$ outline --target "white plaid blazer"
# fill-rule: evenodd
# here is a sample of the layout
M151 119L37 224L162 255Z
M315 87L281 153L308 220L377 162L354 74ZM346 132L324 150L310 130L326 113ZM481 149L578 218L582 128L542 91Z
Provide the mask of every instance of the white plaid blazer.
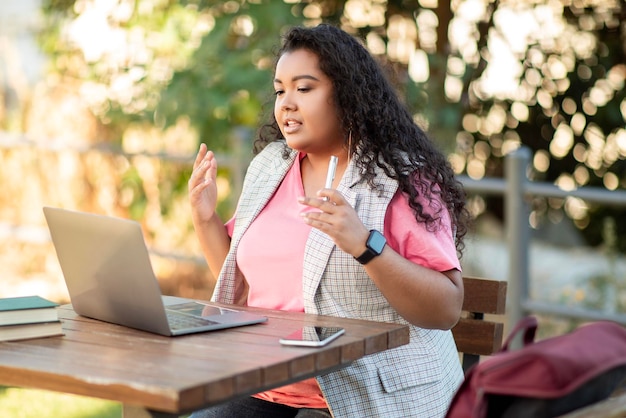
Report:
M411 342L407 345L364 357L345 369L322 376L317 379L335 418L356 418L367 417L396 418L419 417L431 418L444 416L452 396L462 380L463 375L456 347L450 331L429 330L411 326ZM327 235L313 228L306 244L304 261L303 286L305 311L310 313L408 324L392 307L369 278L360 264L351 256L338 249ZM282 157L284 142L280 141L270 144L254 158L248 169L237 209L231 247L216 284L213 300L229 303L237 303L245 300L246 284L236 264L236 252L241 237L272 196L298 155L293 150L287 160ZM384 192L380 195L370 190L359 174L354 164L350 163L337 189L355 209L367 228L383 231L386 208L397 189L397 182L389 178L379 169L376 181L384 185Z

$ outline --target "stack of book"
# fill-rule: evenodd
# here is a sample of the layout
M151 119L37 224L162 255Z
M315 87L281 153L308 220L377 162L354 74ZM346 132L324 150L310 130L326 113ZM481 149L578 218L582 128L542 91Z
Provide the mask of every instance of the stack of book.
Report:
M61 323L58 317L57 304L39 296L26 296L24 297L18 297L0 298L0 341L10 341L61 335L63 334Z

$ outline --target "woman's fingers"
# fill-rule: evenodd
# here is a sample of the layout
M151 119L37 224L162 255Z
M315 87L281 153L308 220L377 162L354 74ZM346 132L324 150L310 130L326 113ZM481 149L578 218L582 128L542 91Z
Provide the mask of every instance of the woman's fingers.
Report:
M207 149L206 144L202 143L201 144L199 150L194 161L193 167L194 171L201 163L207 153Z
M213 152L210 151L206 152L201 156L203 150L201 149L198 154L194 163L194 167L188 183L190 189L204 182L208 179L215 178L217 171L217 164L215 160ZM202 148L205 148L204 143Z
M304 205L315 208L319 209L325 212L332 212L334 206L342 205L347 203L341 194L337 191L333 189L321 189L317 194L318 198L313 198L305 196L298 197L298 202Z

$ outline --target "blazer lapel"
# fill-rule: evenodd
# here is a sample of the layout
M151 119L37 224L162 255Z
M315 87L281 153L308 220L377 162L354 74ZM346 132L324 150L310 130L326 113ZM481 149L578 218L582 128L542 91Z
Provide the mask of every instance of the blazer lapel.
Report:
M303 275L303 295L305 303L305 311L311 313L316 313L317 309L313 303L315 294L319 285L330 257L335 245L331 238L326 234L315 228L312 228L306 243L304 258ZM356 209L359 202L359 196L354 187L361 179L354 163L351 160L337 188L337 189L351 206Z
M235 226L231 242L231 247L227 255L222 269L217 280L212 300L230 303L235 303L241 297L246 297L240 292L245 292L245 280L236 268L236 252L241 238L252 222L271 198L288 171L298 153L293 151L288 159L282 158L282 149L276 144L269 144L267 153L263 158L253 162L248 168L255 172L248 178L255 179L249 184L245 183L236 211Z
M289 158L286 160L279 156L273 160L271 165L265 167L249 187L247 192L242 194L238 207L235 221L236 225L235 230L238 233L231 238L237 243L253 221L267 204L281 183L297 156L297 152L292 152Z

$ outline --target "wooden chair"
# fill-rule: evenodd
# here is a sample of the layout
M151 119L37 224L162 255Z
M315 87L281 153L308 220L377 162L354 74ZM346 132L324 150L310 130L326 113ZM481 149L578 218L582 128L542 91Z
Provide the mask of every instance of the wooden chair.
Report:
M462 317L452 330L458 351L462 354L462 363L464 372L478 362L481 355L490 355L496 352L501 348L503 337L503 316L505 312L507 285L507 281L499 281L473 277L463 277L464 283L465 296L463 304L463 313ZM489 318L485 318L486 314L496 316Z

